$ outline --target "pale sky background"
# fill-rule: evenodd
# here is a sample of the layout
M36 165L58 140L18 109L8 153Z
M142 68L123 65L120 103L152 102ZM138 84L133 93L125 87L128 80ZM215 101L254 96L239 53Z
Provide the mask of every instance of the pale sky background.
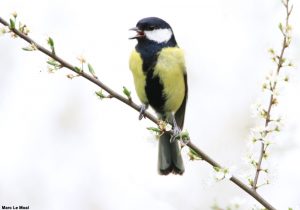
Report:
M67 209L114 210L208 210L216 202L223 207L235 202L241 203L241 209L251 209L257 202L228 180L215 182L213 169L204 161L188 161L187 150L183 152L186 170L185 175L161 177L157 173L157 143L154 136L145 128L154 125L147 120L138 121L138 113L114 99L100 100L93 94L99 88L82 78L67 79L68 70L63 69L53 75L47 72L46 57L38 52L25 52L20 49L28 45L22 39L13 40L7 35L0 37L0 186L0 205L29 205L31 210L63 210ZM128 29L134 26L139 19L150 16L158 16L168 21L173 28L178 43L185 50L189 80L189 96L185 126L189 131L194 143L226 167L235 168L234 173L244 180L253 172L245 160L248 153L250 129L259 124L251 115L251 104L269 97L260 90L265 76L274 66L267 51L271 47L278 51L281 44L281 36L277 25L284 17L284 9L279 0L241 0L183 1L165 0L142 1L132 0L125 1L33 0L1 0L0 16L8 20L13 10L18 12L18 19L30 26L32 38L45 45L47 37L51 36L55 40L57 54L73 64L78 64L76 57L83 55L93 66L100 80L121 93L124 85L133 92L134 101L138 102L134 89L131 73L128 68L128 57L136 42L128 39L131 34ZM279 104L275 111L284 118L284 128L272 146L267 166L270 171L270 185L261 188L260 192L267 200L280 210L291 208L300 209L300 171L299 167L300 153L299 107L300 75L297 68L287 71L292 79L280 89ZM293 41L287 56L298 66L300 57L300 24L300 3L294 0L294 11L291 18L293 29Z

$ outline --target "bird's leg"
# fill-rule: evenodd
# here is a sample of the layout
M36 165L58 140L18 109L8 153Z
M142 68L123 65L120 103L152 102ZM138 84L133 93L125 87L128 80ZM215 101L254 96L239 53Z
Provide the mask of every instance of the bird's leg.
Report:
M139 114L140 112L139 116L139 120L143 120L141 119L145 118L145 114L144 116L146 109L147 111L148 105L146 104L142 104L140 108L140 111Z
M172 143L179 135L180 137L181 131L181 130L177 124L174 114L172 112L171 117L173 124L173 134L170 140Z

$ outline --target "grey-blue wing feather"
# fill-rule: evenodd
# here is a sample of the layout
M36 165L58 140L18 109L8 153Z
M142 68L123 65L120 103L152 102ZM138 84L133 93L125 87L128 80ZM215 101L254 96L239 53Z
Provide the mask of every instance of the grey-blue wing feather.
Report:
M181 130L183 128L185 115L186 106L188 94L187 76L185 73L184 77L185 87L185 96L183 101L179 109L176 111L175 116L175 117L177 124Z

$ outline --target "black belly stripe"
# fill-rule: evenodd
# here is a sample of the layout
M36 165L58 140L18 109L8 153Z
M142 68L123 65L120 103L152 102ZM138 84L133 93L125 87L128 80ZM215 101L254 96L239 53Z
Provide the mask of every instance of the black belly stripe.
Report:
M146 85L145 90L148 100L149 104L152 106L155 111L161 114L165 113L164 112L164 105L166 100L164 95L163 94L163 89L164 89L163 85L160 81L159 77L155 76L154 78L153 75L153 69L151 69L151 70L147 72L146 79Z
M165 115L164 111L164 107L166 99L163 93L164 87L158 76L153 76L154 69L156 64L159 53L164 47L173 47L177 46L176 41L173 35L172 38L166 43L161 43L159 44L155 42L145 39L139 41L137 47L136 45L136 50L140 53L143 61L143 71L146 77L146 81L145 90L148 101L150 105L154 110L162 115Z

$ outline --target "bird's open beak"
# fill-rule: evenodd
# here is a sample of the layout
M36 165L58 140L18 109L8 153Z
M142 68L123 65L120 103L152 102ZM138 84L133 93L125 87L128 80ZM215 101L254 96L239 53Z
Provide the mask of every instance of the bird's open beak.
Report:
M129 38L129 39L133 39L140 38L145 36L144 31L141 30L137 27L135 27L128 30L136 31L138 33L134 36Z

